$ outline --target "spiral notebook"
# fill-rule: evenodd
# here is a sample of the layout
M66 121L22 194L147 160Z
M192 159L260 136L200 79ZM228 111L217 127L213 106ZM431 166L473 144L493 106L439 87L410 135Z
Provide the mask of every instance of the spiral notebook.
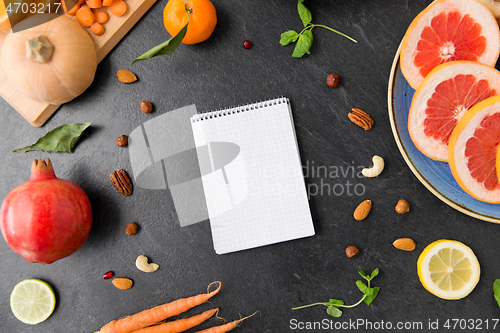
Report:
M314 229L302 169L289 99L285 98L279 98L238 107L198 114L191 117L192 130L196 146L202 181L210 222L215 253L221 254L243 250L314 235Z

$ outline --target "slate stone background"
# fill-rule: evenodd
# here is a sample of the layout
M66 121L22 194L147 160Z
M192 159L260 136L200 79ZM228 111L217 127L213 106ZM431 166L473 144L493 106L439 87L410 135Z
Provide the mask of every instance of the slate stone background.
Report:
M260 311L234 332L321 332L327 329L294 329L293 323L322 322L345 325L339 331L370 332L388 322L422 322L422 329L398 330L404 332L428 332L429 321L439 321L439 331L492 331L492 319L500 319L500 310L492 295L492 283L500 274L498 238L500 226L469 217L449 207L428 191L412 173L400 154L392 134L388 116L387 89L391 66L401 40L410 22L431 1L427 0L323 0L304 2L313 14L313 23L326 24L357 39L357 44L324 29L315 28L311 54L299 59L291 58L293 46L281 47L278 42L282 31L302 28L294 0L214 1L219 22L210 40L194 46L181 45L172 55L130 65L131 60L170 37L163 27L162 12L167 0L159 0L99 65L94 83L84 94L59 109L42 128L33 128L6 101L0 100L0 153L2 157L2 175L0 179L0 198L29 178L32 159L51 157L57 176L76 182L87 192L93 206L94 224L88 241L74 255L47 266L27 263L0 240L0 332L5 333L32 332L95 332L108 321L179 298L203 292L211 281L222 280L222 289L212 302L190 311L189 316L213 307L220 307L220 316L232 320ZM118 148L113 141L151 118L177 108L194 103L200 111L248 103L280 96L290 97L304 170L310 172L318 165L349 174L336 177L307 174L306 182L310 189L324 184L344 186L345 193L312 195L310 204L317 234L313 237L220 256L213 251L209 221L182 228L178 224L172 200L168 191L136 189L130 198L119 195L109 182L109 173L119 168L130 169L127 148ZM481 279L473 292L462 301L445 301L430 294L420 284L416 270L417 258L426 245L440 238L458 239L473 248L481 265ZM48 320L36 326L28 326L16 320L9 309L9 296L15 284L26 278L40 278L50 283L57 293L57 308ZM13 149L27 145L57 126L72 122L93 122L72 153L10 153ZM348 305L357 302L361 295L355 284L358 269L370 271L378 267L381 273L372 283L382 289L372 305L346 309L342 318L335 319L327 315L324 306L292 311L292 307L334 298L343 299ZM370 165L373 154L381 155L386 161L385 171L376 179L361 178L350 173L351 168ZM354 107L362 108L373 116L376 125L369 132L350 123L346 114ZM134 280L134 287L127 291L118 290L101 276L109 270ZM134 266L135 257L143 253L161 267L153 275L140 272ZM356 206L364 199L373 199L373 208L368 218L360 222L353 219L352 214ZM412 237L418 245L414 252L397 251L391 243L399 237ZM116 81L115 74L121 68L133 70L139 78L137 82L126 85ZM474 320L474 328L447 330L442 326L447 319ZM400 198L410 201L411 211L401 217L393 209ZM342 82L335 90L326 85L326 77L331 71L339 74ZM142 114L138 104L143 100L151 100L156 107L152 114ZM130 238L124 232L125 225L132 221L140 225L140 232ZM357 245L362 253L349 260L344 251L348 245ZM368 321L375 325L371 330L365 325L347 328L348 323ZM249 51L242 48L245 38L255 43ZM357 186L358 193L347 192L347 181ZM210 319L202 328L220 324L217 319Z

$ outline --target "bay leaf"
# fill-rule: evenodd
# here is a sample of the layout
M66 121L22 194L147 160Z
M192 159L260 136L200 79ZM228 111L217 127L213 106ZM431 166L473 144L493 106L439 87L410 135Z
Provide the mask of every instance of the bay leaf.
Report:
M29 146L13 150L13 152L25 152L38 150L44 152L65 152L69 153L71 152L83 133L85 129L89 127L92 123L71 123L59 126L50 131L42 137L38 139L35 143Z
M186 34L189 21L181 30L180 30L178 34L165 42L152 48L134 60L132 61L131 65L138 61L150 59L158 56L165 55L171 55L180 44Z

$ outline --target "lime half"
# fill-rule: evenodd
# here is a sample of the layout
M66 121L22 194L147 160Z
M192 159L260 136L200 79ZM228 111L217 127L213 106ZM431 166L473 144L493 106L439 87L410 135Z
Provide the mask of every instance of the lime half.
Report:
M11 294L10 302L11 309L16 318L26 324L35 325L42 322L48 318L54 310L56 302L54 291L50 285L42 280L34 279L27 279L18 283L14 288Z

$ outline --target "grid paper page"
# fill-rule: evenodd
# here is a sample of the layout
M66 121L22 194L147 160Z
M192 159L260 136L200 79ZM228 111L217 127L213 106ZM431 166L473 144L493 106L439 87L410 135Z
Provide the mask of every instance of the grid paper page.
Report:
M209 214L214 247L217 254L222 254L314 235L314 230L302 170L289 102L285 97L251 105L192 116L191 121L196 146L201 147L216 142L232 142L240 148L236 157L224 165L217 161L229 161L223 152L211 151L210 160L212 172L202 177L203 186Z

